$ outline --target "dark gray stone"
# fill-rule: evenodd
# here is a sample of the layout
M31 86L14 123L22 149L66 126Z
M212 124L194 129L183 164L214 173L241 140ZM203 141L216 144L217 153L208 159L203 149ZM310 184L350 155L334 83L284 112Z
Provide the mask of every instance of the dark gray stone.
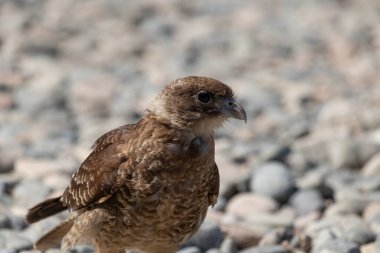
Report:
M182 246L182 248L189 247L194 246L192 247L197 247L203 252L204 252L212 248L219 248L219 247L223 241L224 237L218 225L208 220L205 220L205 221L201 226L197 233L187 242Z
M12 226L11 221L8 216L9 215L3 214L5 213L0 213L0 229L9 228L13 227Z

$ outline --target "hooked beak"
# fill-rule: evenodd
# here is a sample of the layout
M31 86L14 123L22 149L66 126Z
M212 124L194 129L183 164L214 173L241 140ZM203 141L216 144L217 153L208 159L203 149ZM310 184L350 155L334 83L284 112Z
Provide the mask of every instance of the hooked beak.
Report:
M247 116L245 111L243 107L238 103L236 101L234 98L227 98L222 101L221 102L220 109L221 113L225 115L230 118L236 118L234 119L244 120L246 124L247 122Z

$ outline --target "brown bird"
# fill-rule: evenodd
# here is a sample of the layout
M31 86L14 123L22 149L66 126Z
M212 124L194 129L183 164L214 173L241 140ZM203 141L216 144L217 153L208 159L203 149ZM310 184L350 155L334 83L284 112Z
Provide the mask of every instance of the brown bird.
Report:
M246 114L242 106L236 102L233 92L227 85L211 78L190 76L178 79L167 85L157 97L139 122L119 127L101 136L94 144L92 152L73 175L69 186L60 197L47 200L30 209L26 217L27 223L32 223L67 209L72 211L71 216L36 242L35 248L41 250L61 245L64 250L79 244L89 244L94 246L99 253L122 252L126 249L134 249L142 252L155 253L172 253L198 230L206 215L208 207L216 203L219 189L219 172L214 160L214 129L218 128L229 118L246 120Z

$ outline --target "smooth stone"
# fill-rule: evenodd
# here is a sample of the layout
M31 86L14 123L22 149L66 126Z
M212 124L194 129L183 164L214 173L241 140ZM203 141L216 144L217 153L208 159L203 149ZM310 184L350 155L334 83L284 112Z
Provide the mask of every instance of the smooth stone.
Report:
M269 197L261 195L249 193L239 193L230 200L227 205L226 212L245 218L248 218L257 214L258 213L272 213L278 209L278 203Z
M207 253L220 253L222 252L218 249L214 248L212 249L210 249L205 252Z
M375 154L380 151L380 146L370 141L366 140L360 140L343 139L339 140L334 140L330 142L329 149L330 160L333 166L338 169L343 168L350 168L359 169Z
M16 231L8 230L5 229L0 231L0 246L1 248L10 249L14 249L18 251L33 249L33 245L32 241L26 238Z
M375 243L369 243L371 244L362 245L360 248L361 253L378 253L374 250L376 250L375 245L376 247Z
M306 228L307 227L321 218L322 215L321 212L314 211L307 214L308 215L298 216L294 221L294 227L296 231L301 231L303 232Z
M372 231L376 234L380 234L380 213L377 214L373 217L372 218L369 224L370 227Z
M58 172L65 173L69 175L77 168L77 164L75 160L71 158L70 159L64 158L66 159L48 159L38 158L40 159L32 158L21 158L16 161L15 168L16 173L22 175L23 177L34 178L39 178L44 177L51 174L54 175Z
M340 238L334 238L336 239L331 239L326 241L324 245L320 245L312 250L314 251L312 252L319 253L360 253L360 249L358 245L354 243L344 239Z
M357 214L363 212L368 205L373 202L380 202L380 193L379 191L373 192L362 192L355 190L349 189L345 188L347 189L342 189L338 191L336 191L335 195L335 199L337 203L343 203L348 206L349 206L349 210L356 210Z
M297 174L301 175L307 171L308 169L312 167L311 162L308 161L306 157L302 152L298 151L294 152L291 152L288 156L286 160L286 164L291 168L293 169L291 170L297 173Z
M380 173L380 153L378 153L372 157L371 158L363 167L361 173L365 176L378 176Z
M231 214L226 214L222 219L220 223L221 228L223 232L226 236L230 238L236 243L238 247L243 248L249 247L257 245L261 238L269 229L262 226L249 224L248 222L237 217Z
M261 239L258 245L259 246L264 246L277 245L281 243L285 236L285 234L287 230L284 228L276 228L278 229L274 229L265 234Z
M27 227L27 224L24 216L14 215L10 215L9 218L11 223L12 229L17 230L22 230Z
M17 253L17 250L13 249L0 249L0 253Z
M363 213L363 217L366 222L369 223L378 215L380 215L380 202L373 202L375 203L370 203L365 209Z
M359 177L354 181L350 187L362 193L371 192L378 191L376 190L380 189L380 177L378 174L377 176Z
M229 237L225 238L220 247L220 252L223 253L237 253L238 251L237 246L233 239Z
M70 251L65 251L58 249L49 249L45 252L48 253L67 253Z
M257 247L252 247L238 252L241 253L289 253L289 250L281 246L261 246Z
M331 168L326 166L322 166L315 168L307 172L302 176L296 179L296 184L299 189L318 189L323 187L325 179L329 174L331 172Z
M360 213L360 209L354 203L346 202L337 202L339 203L334 203L328 206L325 211L324 214L325 217L338 216L351 215Z
M224 211L226 208L228 202L227 199L222 196L219 196L217 200L217 203L212 207L211 208L216 211Z
M191 247L187 247L183 248L176 252L179 253L202 253L202 252L198 247L194 247L195 246Z
M215 248L219 248L224 238L223 234L217 224L206 219L203 223L200 228L193 237L184 244L183 247L188 247L193 246L198 248L203 252L207 251L208 249Z
M254 171L253 176L251 182L251 189L254 193L259 194L273 198L282 203L286 202L296 187L293 179L288 168L282 164L277 162L269 162L271 163L266 163L260 166Z
M51 190L48 186L44 185L40 180L34 179L24 179L26 180L22 180L19 184L17 184L12 193L12 195L17 202L24 205L25 206L31 206L36 204L46 198L49 194Z
M291 196L290 201L291 205L296 209L297 215L305 215L311 212L316 211L321 211L324 207L324 201L319 191L311 189L307 189L309 190L304 190L298 191L294 194Z
M324 244L324 240L320 238L332 239L333 238L343 238L347 240L355 243L361 245L374 241L376 237L375 235L359 216L352 215L350 216L334 216L328 217L313 223L308 226L305 231L306 234L312 236L313 238L317 238L316 243L317 245Z
M78 253L92 253L96 252L94 248L88 245L80 245L75 247L75 251Z
M3 228L7 229L8 227L8 229L12 227L11 221L9 217L7 217L9 216L3 213L0 213L0 229L5 229Z

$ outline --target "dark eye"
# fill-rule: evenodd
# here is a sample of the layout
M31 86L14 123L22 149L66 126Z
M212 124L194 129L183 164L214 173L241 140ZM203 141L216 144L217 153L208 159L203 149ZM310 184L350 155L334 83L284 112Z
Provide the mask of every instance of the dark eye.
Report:
M198 100L202 102L203 103L208 103L211 99L211 94L205 91L200 91L197 96Z

